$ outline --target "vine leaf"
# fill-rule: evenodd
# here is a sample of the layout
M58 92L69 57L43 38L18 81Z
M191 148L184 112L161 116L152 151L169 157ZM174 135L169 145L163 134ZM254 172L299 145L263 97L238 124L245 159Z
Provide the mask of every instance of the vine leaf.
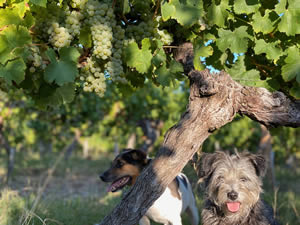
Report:
M171 18L176 19L180 25L184 26L191 26L198 22L198 20L202 17L203 13L203 9L202 0L190 0L182 1L178 0L174 0L172 1L163 3L161 9L162 17L165 21Z
M216 5L215 1L213 1L211 5L208 8L207 16L208 22L209 25L212 26L215 24L220 27L224 27L226 22L229 15L229 12L226 10L230 10L229 3L229 1L227 0L223 0L225 1L221 1L219 5Z
M279 43L279 41L270 43L265 42L265 40L264 39L260 39L255 41L255 45L254 50L256 54L260 54L265 53L267 58L267 59L271 60L275 60L275 63L283 54L282 50L280 48L276 47Z
M182 65L174 60L172 60L169 65L169 67L168 68L165 62L162 66L155 70L155 75L157 75L157 79L159 83L163 86L170 86L171 82L174 82L175 79L182 79L183 77L181 74L183 73L183 69Z
M235 13L240 14L250 14L256 12L260 8L260 4L259 4L258 0L235 0L234 5L234 9Z
M261 16L261 14L258 10L253 16L252 19L253 19L252 23L253 29L256 33L262 32L263 34L267 34L271 32L272 32L273 28L273 24L269 17L270 10L266 10L264 16Z
M60 50L59 55L60 53L60 60L57 61L56 56L56 55L53 49L47 49L46 54L49 58L51 62L47 67L44 74L44 79L49 83L55 82L57 85L62 86L67 83L74 82L75 79L78 74L77 65L77 60L80 54L79 53L77 49L73 47L69 48L64 47Z
M260 75L259 71L255 69L247 70L246 71L245 60L245 56L243 55L244 56L239 56L238 60L235 63L232 67L233 68L226 68L226 71L230 74L233 79L238 81L240 83L247 86L264 87L270 90L275 90L269 85L268 81L260 79Z
M7 83L11 85L13 81L19 84L25 79L25 72L26 66L23 60L23 59L20 58L12 61L10 61L4 66L0 64L0 77L4 78Z
M282 14L281 19L281 20L278 25L278 29L280 32L284 32L288 35L292 35L300 34L300 22L299 24L300 18L300 12L299 1L297 0L289 0L287 6L287 1L285 0L281 0L276 6L275 10L278 14Z
M47 0L30 0L30 2L36 5L46 8L47 2Z
M285 81L287 82L292 80L296 78L297 82L300 83L300 54L299 49L295 46L291 47L287 50L287 55L288 55L285 60L286 65L282 66L282 76L284 80Z
M128 45L125 49L124 55L125 57L126 62L129 67L136 68L137 71L141 73L146 73L149 69L151 66L152 54L150 49L151 43L150 45L150 40L147 38L142 40L142 47L140 50L136 42L133 42Z
M216 44L221 51L224 52L228 48L234 53L243 53L247 51L248 45L248 39L252 39L252 38L247 32L247 27L245 26L241 26L233 31L221 29L220 28L218 33L219 35L219 39L216 39Z
M293 87L291 88L289 93L294 97L297 99L300 99L300 84L295 82L293 85Z
M54 85L50 85L45 83L40 87L40 91L39 95L34 97L36 104L40 107L44 109L48 106L52 106L54 107L65 103L69 103L73 101L75 96L75 84L73 83L69 83L57 88L52 86Z
M79 43L83 45L84 47L88 48L92 47L92 37L90 28L87 26L83 27L80 31L79 39Z
M14 53L14 49L23 47L26 45L31 43L31 37L29 32L28 29L22 26L10 25L1 32L0 39L0 63L4 65L7 61L17 57Z
M196 41L194 45L194 61L193 59L194 66L196 70L204 70L206 66L201 63L201 57L208 57L212 55L213 53L213 48L210 46L205 46L202 40L198 41Z
M13 24L18 25L22 23L22 21L21 17L20 17L17 9L15 8L6 8L4 9L0 9L0 28L4 26Z

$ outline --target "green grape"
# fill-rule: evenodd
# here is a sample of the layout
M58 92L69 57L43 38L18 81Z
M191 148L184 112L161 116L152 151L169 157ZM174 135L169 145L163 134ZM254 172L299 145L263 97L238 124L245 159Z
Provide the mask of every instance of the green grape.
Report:
M72 34L71 36L67 28L61 26L60 27L58 23L54 22L55 23L52 23L50 28L48 30L48 34L50 34L49 41L54 47L55 48L59 49L66 46L70 46L70 44L72 40Z
M76 11L71 11L73 12L68 11L66 14L66 27L71 35L74 37L77 36L79 36L80 32L81 24L81 20L85 17L80 13L82 12Z
M164 45L169 45L173 42L173 38L172 34L168 33L168 31L164 29L162 30L157 29L156 37L162 41Z
M81 68L81 74L80 78L83 82L83 90L86 92L94 92L100 96L102 97L104 95L106 88L105 77L98 64L98 63L91 58L87 58L86 64L85 64L83 68Z

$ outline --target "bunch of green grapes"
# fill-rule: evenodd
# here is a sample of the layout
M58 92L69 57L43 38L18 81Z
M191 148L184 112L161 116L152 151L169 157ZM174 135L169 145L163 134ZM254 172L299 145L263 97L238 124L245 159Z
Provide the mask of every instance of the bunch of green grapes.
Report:
M128 25L127 29L126 30L126 34L127 40L135 40L136 42L140 42L145 38L153 38L155 29L154 23L151 18L149 20L145 19L145 21L143 21L135 25ZM128 44L128 41L127 42Z
M98 95L102 97L104 95L106 88L105 78L104 74L101 70L99 65L98 65L96 61L94 61L91 56L90 58L87 58L87 60L84 66L81 70L81 73L80 80L83 81L83 90L87 92L94 92L98 94Z
M156 38L161 40L164 45L170 45L173 41L173 35L168 32L167 30L163 29L164 30L156 29L157 32L155 34Z
M29 69L30 72L33 73L38 69L40 69L44 70L46 67L46 65L41 56L40 49L36 46L30 46L28 50L29 50L29 56L27 58L27 63L31 65L31 67Z
M125 31L122 27L122 24L118 25L115 16L114 10L112 6L112 1L108 0L72 0L69 2L64 1L53 6L56 10L52 14L51 10L48 15L43 15L43 19L37 22L36 26L40 28L47 27L37 32L43 32L42 37L47 36L43 39L49 41L53 48L59 50L60 48L78 44L82 28L87 28L91 31L92 48L84 48L87 46L79 45L77 46L88 50L88 58L86 62L81 62L80 69L80 79L82 82L84 91L95 92L101 96L103 95L106 87L105 79L110 79L116 82L126 82L121 56L125 38ZM33 55L30 59L32 66L29 71L33 72L37 69L34 65L35 56ZM145 29L148 26L144 25Z
M77 36L78 37L80 33L81 26L81 22L84 17L82 13L80 11L76 11L74 10L72 11L67 11L66 14L66 27L68 31L73 38Z
M64 27L59 25L59 23L55 22L53 22L48 30L49 38L49 42L55 47L53 48L59 49L63 47L70 46L72 39L73 39L71 34L69 33L68 29Z

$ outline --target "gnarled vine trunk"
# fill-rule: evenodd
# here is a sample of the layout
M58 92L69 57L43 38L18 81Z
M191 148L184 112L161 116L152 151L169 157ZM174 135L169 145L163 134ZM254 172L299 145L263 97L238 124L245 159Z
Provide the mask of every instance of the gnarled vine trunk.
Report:
M232 121L237 113L248 116L252 119L257 121L267 126L283 126L300 127L300 101L293 102L282 93L278 92L272 93L263 88L245 87L232 80L230 76L224 72L217 74L211 74L208 70L202 71L193 70L192 61L192 52L190 48L185 52L183 47L183 53L176 58L184 64L185 71L188 75L190 80L190 92L188 108L176 125L169 129L162 145L158 152L156 157L138 178L136 183L123 198L113 211L101 223L101 225L131 225L138 224L139 219L144 215L147 210L162 193L167 186L184 167L207 138L213 131Z

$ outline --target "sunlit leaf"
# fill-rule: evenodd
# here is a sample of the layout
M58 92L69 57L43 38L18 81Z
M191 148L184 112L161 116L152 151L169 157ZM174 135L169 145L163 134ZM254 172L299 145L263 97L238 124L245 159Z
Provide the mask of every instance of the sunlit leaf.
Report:
M279 57L283 55L283 53L281 49L276 46L280 43L278 41L276 42L267 43L264 39L260 39L255 41L255 45L254 50L256 54L260 54L265 53L267 58L271 60L275 60L275 61L279 59Z
M10 61L4 66L0 64L0 77L4 78L5 80L8 84L12 84L13 81L19 84L25 79L25 72L26 66L23 60L21 59L15 59L17 60Z
M243 53L247 51L249 39L253 38L247 33L247 28L246 26L242 26L238 28L237 28L233 31L223 29L219 29L219 37L216 41L216 43L220 50L224 52L225 50L229 48L233 53Z
M300 50L295 46L291 47L287 50L287 56L285 60L285 62L286 64L282 66L282 75L283 79L287 82L292 80L296 78L297 82L300 83Z
M55 82L57 85L62 86L68 83L73 82L78 74L77 64L74 60L78 58L79 54L77 50L74 48L63 48L60 52L60 59L58 60L56 59L54 50L52 49L48 49L46 53L49 58L51 62L47 67L45 70L44 79L49 83Z
M136 68L137 71L141 73L146 73L149 69L151 65L152 54L150 49L150 44L149 39L144 39L142 45L142 49L139 49L139 48L136 42L130 43L125 49L124 53L126 61L126 62L129 67Z

